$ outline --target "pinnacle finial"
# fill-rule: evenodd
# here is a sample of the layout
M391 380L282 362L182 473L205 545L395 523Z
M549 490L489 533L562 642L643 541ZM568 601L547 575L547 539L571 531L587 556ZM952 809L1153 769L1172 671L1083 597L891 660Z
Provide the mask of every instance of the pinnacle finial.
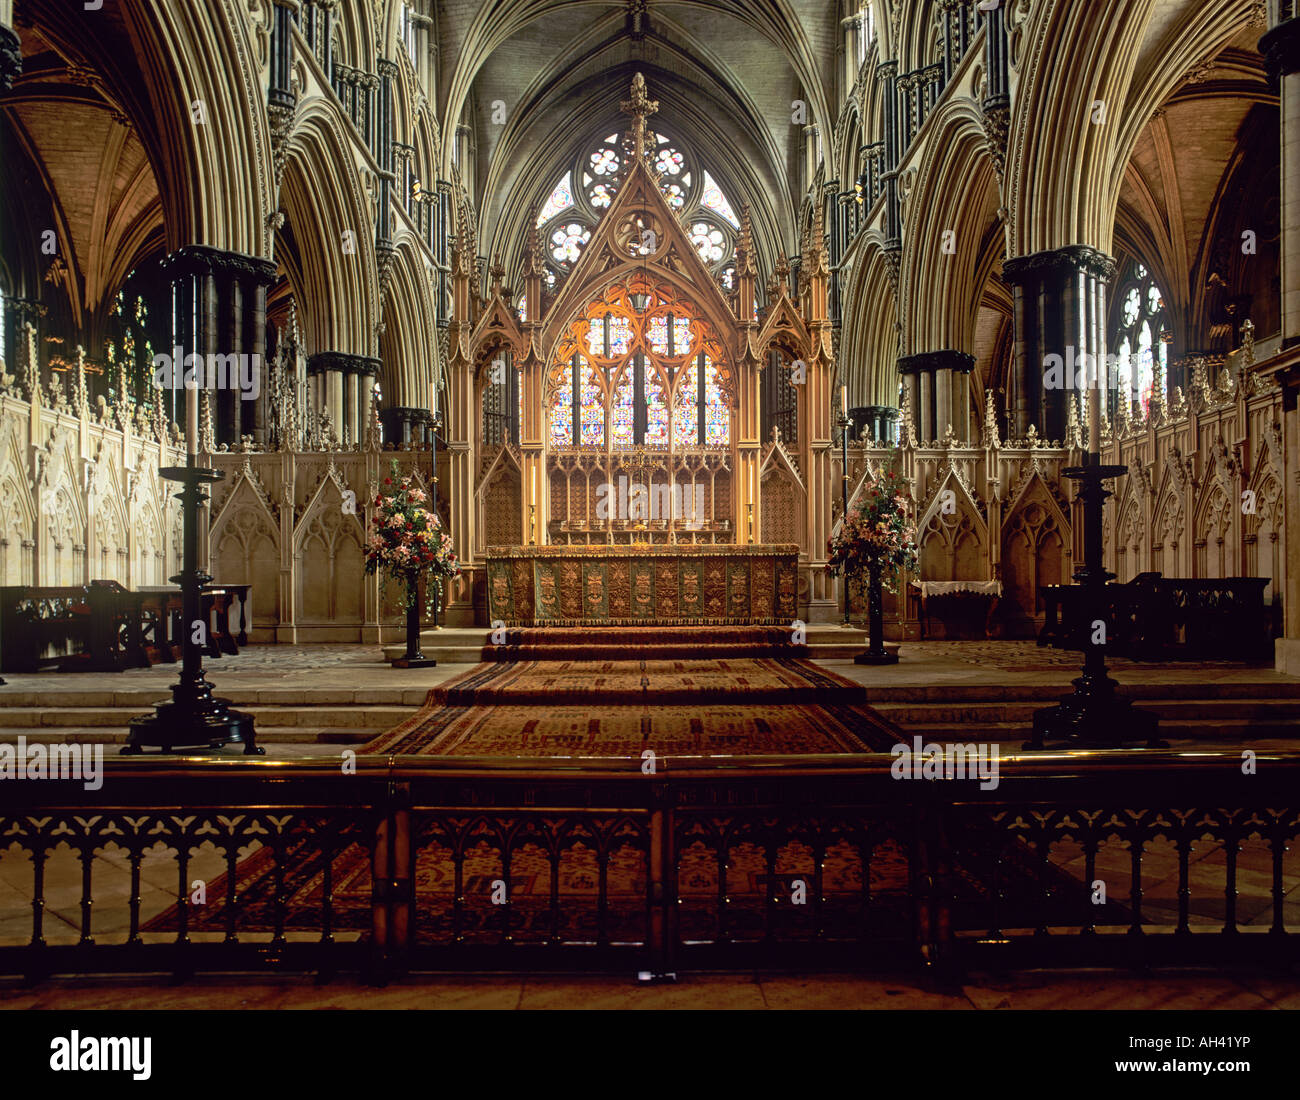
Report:
M659 111L659 103L648 98L645 79L642 73L638 72L634 76L631 86L631 98L620 103L620 110L632 117L632 129L634 152L637 159L643 159L646 151L646 120Z

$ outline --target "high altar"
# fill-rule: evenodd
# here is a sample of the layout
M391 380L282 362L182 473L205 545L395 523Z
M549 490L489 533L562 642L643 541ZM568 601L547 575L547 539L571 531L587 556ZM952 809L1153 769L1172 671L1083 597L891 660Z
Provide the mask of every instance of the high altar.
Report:
M643 625L649 622L682 625L789 625L797 616L798 563L799 549L796 545L719 545L661 546L629 545L494 547L487 550L488 604L491 620L513 626Z
M605 158L618 167L604 183L590 239L575 260L557 260L539 229L546 217L533 214L518 300L503 286L505 267L494 262L485 302L472 265L473 239L459 241L450 283L455 303L449 335L449 367L462 388L450 400L459 436L475 443L448 453L447 481L476 507L452 513L453 536L463 555L465 576L453 592L449 621L460 622L467 597L488 620L514 624L603 622L788 623L833 615L837 590L823 570L834 505L830 472L833 363L826 303L828 275L820 214L809 224L798 277L783 258L773 274L765 317L758 319L754 230L747 207L734 212L724 199L709 214L734 240L735 264L714 270L688 235L670 199L682 200L671 141L646 127L657 108L639 75L623 108L631 121ZM554 199L555 209L589 202L590 194L567 191Z

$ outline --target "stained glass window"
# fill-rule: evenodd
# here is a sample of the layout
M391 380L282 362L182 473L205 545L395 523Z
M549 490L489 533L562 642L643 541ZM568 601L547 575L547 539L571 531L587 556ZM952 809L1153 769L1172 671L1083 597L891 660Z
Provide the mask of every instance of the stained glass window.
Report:
M558 214L565 210L573 204L571 185L571 173L566 172L549 197L539 213L536 224L541 226Z
M652 351L656 354L675 358L689 354L691 350L690 318L685 317L673 317L672 332L672 343L670 349L668 318L661 315L651 318L647 331L647 339Z
M610 318L610 338L609 347L606 353L608 356L617 358L627 354L630 349L633 336L633 332L630 320L623 315L615 315Z
M591 170L597 177L605 177L614 175L620 167L620 158L615 149L610 147L605 147L590 153L589 160Z
M698 447L698 418L697 395L698 368L696 362L690 361L682 370L678 384L673 412L673 439L675 447Z
M581 442L582 446L602 446L605 441L605 424L604 420L605 408L604 395L594 370L589 368L586 372L580 396Z
M706 355L705 364L705 392L704 396L705 436L705 446L726 446L729 442L729 409L719 384L717 368Z
M1115 389L1108 402L1113 416L1117 413L1119 403L1123 402L1136 415L1149 416L1152 397L1158 391L1162 397L1168 395L1168 367L1170 331L1163 293L1145 266L1135 262L1130 265L1126 278L1121 281L1117 298L1119 302L1115 331L1111 335L1109 346L1114 349L1117 363Z
M703 206L716 212L729 222L734 228L739 228L740 224L728 200L709 173L705 170L704 177L704 190L700 201Z
M1126 396L1131 393L1132 379L1132 347L1129 339L1126 335L1117 350L1117 370L1116 387L1119 394Z
M1149 322L1143 321L1139 335L1137 373L1134 387L1144 415L1148 413L1154 377L1154 361L1152 331Z
M591 238L591 231L579 223L571 222L557 227L551 235L551 255L558 263L572 264L581 253L582 246Z
M663 386L655 370L647 363L645 370L644 390L646 407L646 426L644 444L653 446L657 445L666 446L668 439L668 408Z
M660 146L654 161L655 171L674 176L678 175L682 172L684 160L682 153L675 148Z
M553 391L551 410L551 430L550 439L552 447L569 446L573 444L573 416L572 412L573 392L573 369L567 366L563 372L563 379Z
M586 147L577 156L539 213L538 224L545 229L553 257L571 264L581 250L582 239L566 233L556 240L553 234L580 220L589 224L610 208L628 164L629 132L615 132ZM671 208L686 219L687 224L705 210L716 215L734 230L740 228L735 209L714 178L696 164L694 154L672 138L657 131L649 136L652 144L651 167L658 174L659 186ZM729 239L721 243L724 253L722 260L728 259L733 242Z
M549 414L552 446L570 446L575 433L583 446L635 447L644 445L666 447L670 438L678 447L725 447L730 441L730 409L722 390L720 372L705 349L716 348L716 336L706 321L699 319L692 303L668 287L652 287L643 323L630 315L629 285L590 303L583 318L573 324L564 338L566 358L576 351L596 357L596 365L583 360L577 431L573 426L573 389L578 379L555 386Z
M691 240L705 262L712 265L723 259L725 252L725 236L721 230L707 222L700 221L692 224L690 231Z
M661 188L671 208L678 211L684 206L686 199L686 190L681 184L662 182Z
M635 405L631 364L624 371L615 391L611 412L611 423L612 439L614 447L632 447L635 442Z

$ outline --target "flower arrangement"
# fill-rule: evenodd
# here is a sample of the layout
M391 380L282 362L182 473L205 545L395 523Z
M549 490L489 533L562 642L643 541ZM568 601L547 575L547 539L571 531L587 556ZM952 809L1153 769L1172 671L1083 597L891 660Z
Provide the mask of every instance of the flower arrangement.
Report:
M408 607L415 602L419 579L427 574L432 580L426 591L426 610L430 610L441 593L442 581L460 575L460 568L451 538L445 532L435 511L425 506L429 497L410 476L400 477L395 460L375 501L371 532L366 547L366 573L373 574L382 570L386 579L398 579L405 583Z
M872 572L878 573L886 589L896 593L899 573L904 570L915 571L918 561L916 529L911 517L911 502L906 493L906 481L892 468L866 487L849 511L837 534L828 544L830 574L837 577L843 571L851 579Z

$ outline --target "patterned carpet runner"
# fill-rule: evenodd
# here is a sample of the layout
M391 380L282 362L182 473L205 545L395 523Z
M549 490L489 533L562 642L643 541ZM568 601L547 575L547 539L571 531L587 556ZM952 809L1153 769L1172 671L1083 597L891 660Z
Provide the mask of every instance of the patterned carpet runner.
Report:
M624 757L637 760L647 748L662 757L695 758L726 756L880 752L905 739L900 730L866 705L864 688L803 660L793 658L741 659L698 660L546 661L478 665L431 692L419 713L361 748L363 753L532 757Z

